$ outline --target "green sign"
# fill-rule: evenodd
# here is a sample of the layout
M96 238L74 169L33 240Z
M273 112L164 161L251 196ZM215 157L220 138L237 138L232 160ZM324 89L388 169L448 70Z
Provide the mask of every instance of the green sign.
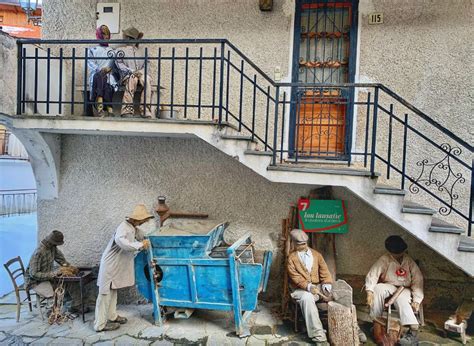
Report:
M348 233L347 220L347 214L344 201L340 200L327 200L305 199L303 198L298 200L298 215L300 227L304 232L331 233Z

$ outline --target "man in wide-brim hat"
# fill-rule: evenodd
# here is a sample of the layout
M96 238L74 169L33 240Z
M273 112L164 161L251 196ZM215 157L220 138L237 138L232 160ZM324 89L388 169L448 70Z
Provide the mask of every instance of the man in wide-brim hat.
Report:
M366 277L367 304L370 308L370 314L373 319L381 317L384 310L385 299L396 293L398 287L405 287L394 303L400 315L400 321L403 326L409 327L408 331L400 340L400 345L414 345L418 343L417 335L419 324L414 312L418 311L421 303L424 297L423 288L423 276L418 266L412 258L406 254L407 246L406 242L398 235L392 235L385 239L385 246L387 253L380 257L370 270Z
M103 254L101 259L97 284L99 287L99 292L96 303L94 328L97 332L117 329L122 324L126 323L127 319L118 315L116 311L117 299L117 289L133 286L135 284L134 261L135 252L149 248L150 245L148 240L143 240L143 234L138 227L154 217L149 213L144 204L139 204L135 208L132 214L127 217L118 227L109 242Z
M122 103L121 116L133 116L134 112L133 99L138 86L142 86L140 112L142 117L148 118L152 118L151 107L151 78L148 74L145 82L145 64L148 63L145 59L145 53L144 49L139 47L139 43L131 42L118 49L118 57L116 64L123 78L122 82L125 87ZM134 27L130 27L122 31L123 35L123 39L130 40L139 40L143 38L143 33ZM124 58L121 58L122 51ZM145 108L145 100L147 104ZM146 101L145 98L145 91L146 93Z

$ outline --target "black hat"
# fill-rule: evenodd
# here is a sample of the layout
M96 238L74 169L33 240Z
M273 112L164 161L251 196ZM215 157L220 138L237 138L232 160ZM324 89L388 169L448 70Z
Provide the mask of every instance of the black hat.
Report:
M53 230L45 239L45 241L53 245L57 245L55 246L62 245L64 242L64 238L63 233L57 230Z
M396 254L400 254L404 252L407 248L407 244L405 242L400 236L393 235L386 238L385 243L385 248L391 253Z

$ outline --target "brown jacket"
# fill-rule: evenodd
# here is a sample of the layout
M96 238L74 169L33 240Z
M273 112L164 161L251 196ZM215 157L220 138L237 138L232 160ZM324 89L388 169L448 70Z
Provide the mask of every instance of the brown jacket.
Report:
M328 268L321 254L314 249L310 249L313 256L313 264L311 272L310 274L305 266L301 261L296 250L291 252L288 258L287 270L292 286L301 289L306 290L309 283L317 284L322 283L332 283L333 280Z

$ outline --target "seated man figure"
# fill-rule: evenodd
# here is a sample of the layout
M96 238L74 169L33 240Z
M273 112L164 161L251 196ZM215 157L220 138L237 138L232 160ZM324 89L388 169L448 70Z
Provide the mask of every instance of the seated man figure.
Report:
M52 298L54 294L55 285L54 278L61 276L61 269L54 269L54 262L56 262L61 266L65 267L70 265L66 260L62 252L56 247L64 243L64 237L61 231L54 230L44 239L41 242L32 255L25 273L25 285L28 289L32 289L42 297L47 298ZM81 308L80 292L77 286L70 283L65 285L66 290L72 298L71 312L80 312Z
M145 58L145 50L139 46L139 43L129 43L118 48L117 59L116 64L122 76L122 82L125 86L125 90L122 101L122 105L121 116L133 116L134 112L133 99L138 86L142 86L140 112L142 117L148 118L152 118L151 105L151 77L147 74L145 79L145 65L150 63ZM143 33L138 31L135 27L131 27L123 31L123 39L127 40L140 41L143 37ZM147 105L144 107L145 100Z
M317 301L331 293L333 279L321 254L313 249L309 248L307 244L308 236L303 230L295 229L290 232L291 238L295 246L295 250L289 254L287 268L290 280L290 285L291 297L297 301L303 313L306 325L308 336L317 344L326 344L327 338L321 322L316 304Z
M412 258L410 258L405 252L408 246L400 236L389 236L385 241L385 248L389 252L380 257L370 270L366 277L367 304L370 308L370 314L373 319L382 316L384 308L385 300L388 298L401 286L405 288L395 302L395 306L399 312L401 325L409 327L409 331L399 340L401 345L417 345L417 333L419 328L419 324L414 313L418 310L424 296L423 291L423 277L419 268Z

